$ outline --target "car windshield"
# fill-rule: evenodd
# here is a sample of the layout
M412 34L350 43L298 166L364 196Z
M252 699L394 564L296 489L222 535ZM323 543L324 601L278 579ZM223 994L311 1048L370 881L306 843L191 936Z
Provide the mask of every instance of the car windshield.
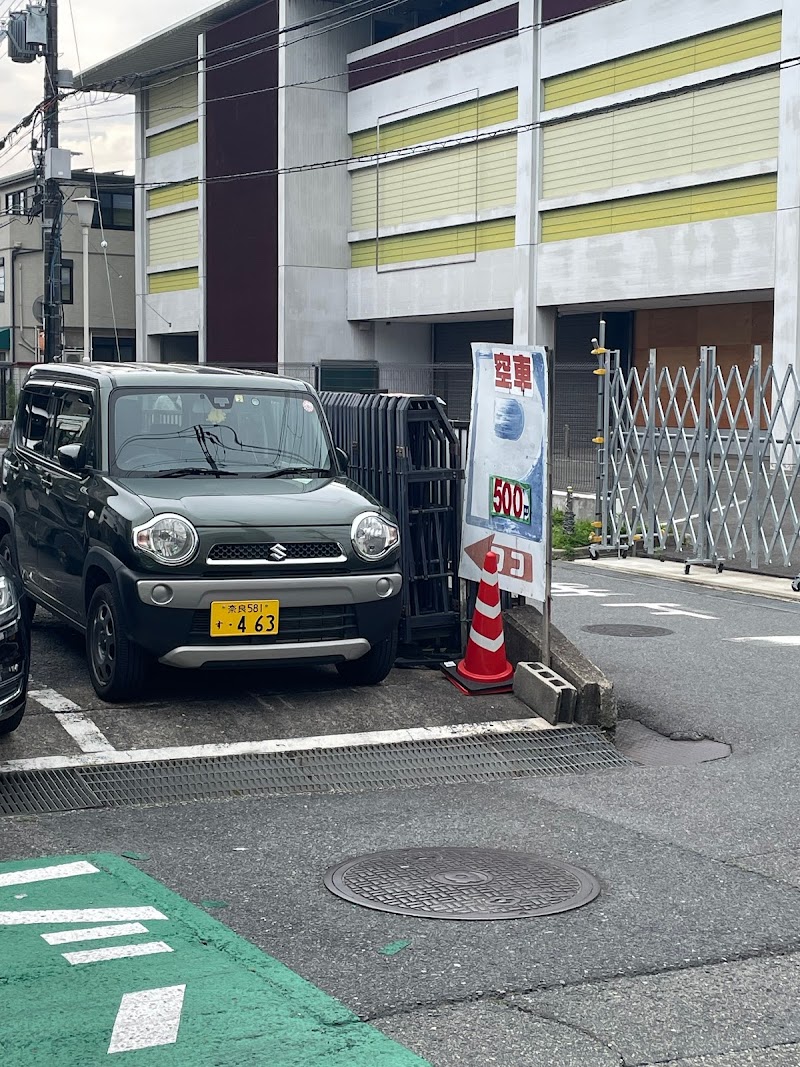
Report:
M113 397L111 441L112 470L119 475L155 477L204 476L214 477L233 476L285 477L322 476L333 472L334 464L329 441L317 403L308 393L237 389L162 391L121 389Z

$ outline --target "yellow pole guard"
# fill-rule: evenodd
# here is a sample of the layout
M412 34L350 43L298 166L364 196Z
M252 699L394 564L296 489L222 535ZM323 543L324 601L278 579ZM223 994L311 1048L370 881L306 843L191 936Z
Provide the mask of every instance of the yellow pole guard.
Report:
M639 534L635 535L634 535L633 541L639 542L643 541L643 535Z
M598 535L592 535L590 539L590 543L595 543L593 544L601 543L602 541L602 537Z
M593 355L601 355L606 354L610 351L603 347L599 347L592 350L591 353Z
M603 524L602 521L594 521L590 524L595 528L602 528Z
M599 376L605 376L607 373L606 369L602 368L599 368L592 371L593 374Z
M599 444L597 445L603 444L605 440L604 437L596 437L592 439L592 443Z

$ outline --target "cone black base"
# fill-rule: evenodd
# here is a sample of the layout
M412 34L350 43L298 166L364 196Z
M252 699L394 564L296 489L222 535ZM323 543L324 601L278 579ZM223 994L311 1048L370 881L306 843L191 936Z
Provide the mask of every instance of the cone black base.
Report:
M507 682L479 682L464 676L458 670L457 663L446 663L441 666L442 674L465 695L491 695L509 693L513 691L513 678Z

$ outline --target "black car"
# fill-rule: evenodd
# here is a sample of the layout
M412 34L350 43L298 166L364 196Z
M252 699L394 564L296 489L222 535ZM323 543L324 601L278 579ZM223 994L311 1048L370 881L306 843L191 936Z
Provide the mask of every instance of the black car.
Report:
M30 632L27 618L23 610L24 597L21 585L11 564L4 558L0 558L0 737L8 734L19 728L26 710L30 655Z
M351 685L376 684L390 671L396 654L402 583L398 526L392 516L341 472L346 458L336 450L316 393L306 383L269 374L202 367L131 364L47 365L33 368L22 388L9 444L0 469L0 552L15 563L30 605L41 604L85 634L91 681L102 698L122 702L141 693L152 659L180 668L255 666L296 663L333 664Z

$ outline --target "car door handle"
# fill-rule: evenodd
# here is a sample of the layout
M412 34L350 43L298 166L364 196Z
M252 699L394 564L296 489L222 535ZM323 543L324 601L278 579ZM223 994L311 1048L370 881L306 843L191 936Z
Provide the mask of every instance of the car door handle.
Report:
M52 476L48 473L42 473L40 479L42 484L45 488L49 490L52 486Z

